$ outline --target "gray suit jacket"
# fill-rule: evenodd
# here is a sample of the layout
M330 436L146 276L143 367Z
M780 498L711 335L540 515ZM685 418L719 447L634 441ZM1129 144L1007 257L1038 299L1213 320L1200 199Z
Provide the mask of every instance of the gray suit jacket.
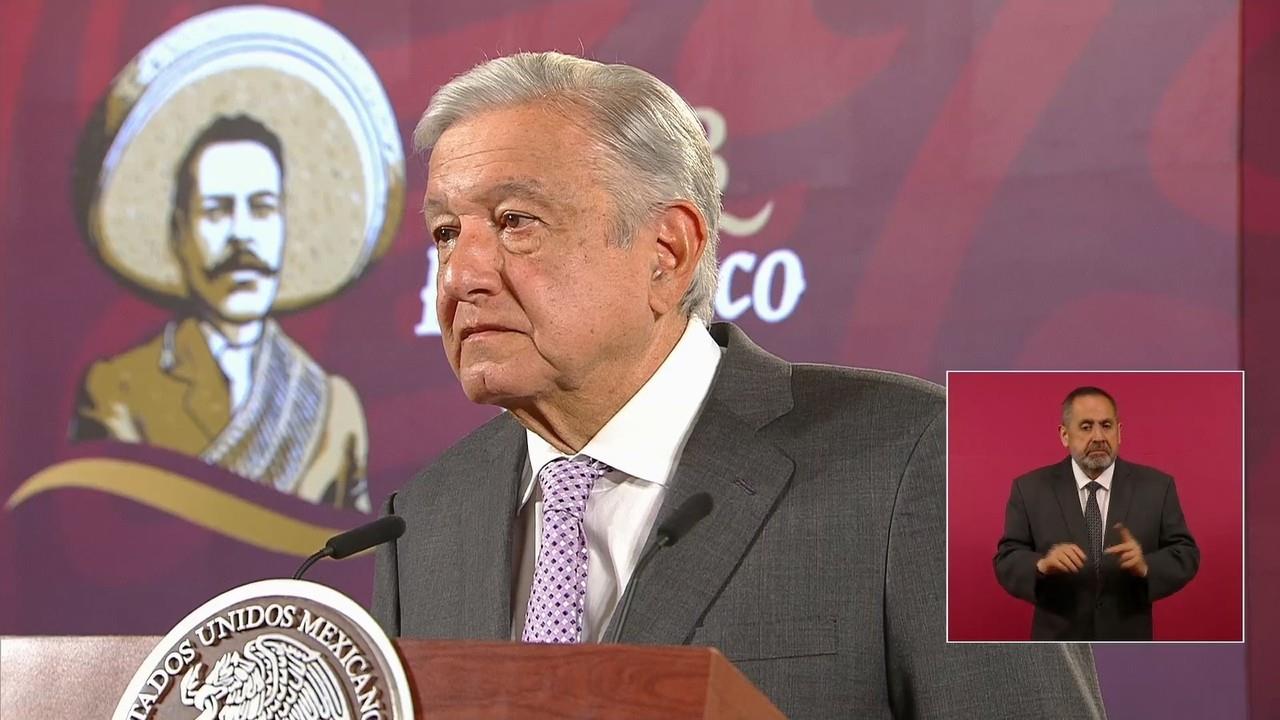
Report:
M763 351L732 325L719 324L711 332L725 352L707 402L688 440L658 520L696 492L710 492L716 509L677 544L660 552L637 583L622 642L715 645L791 717L1092 718L1104 715L1091 654L1087 646L947 645L944 624L944 395L936 385L899 375L818 365L791 365ZM438 638L506 639L510 637L513 521L526 449L522 426L505 414L473 432L389 500L386 508L403 516L408 528L402 539L379 550L373 613L392 635Z

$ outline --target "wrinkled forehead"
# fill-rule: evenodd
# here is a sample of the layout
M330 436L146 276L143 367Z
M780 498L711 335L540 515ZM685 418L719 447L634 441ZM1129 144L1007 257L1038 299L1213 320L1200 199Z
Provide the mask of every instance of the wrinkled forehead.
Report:
M444 131L430 150L424 210L454 202L480 200L502 187L527 194L584 183L599 184L601 170L606 167L598 141L578 123L571 121L563 114L540 104L494 109L457 122Z
M1073 399L1069 414L1071 424L1077 424L1085 422L1094 422L1117 421L1116 407L1105 396L1097 395L1083 395Z
M474 186L458 188L452 196L447 189L437 187L433 193L430 188L424 198L423 213L427 218L461 211L472 205L487 207L495 206L505 200L516 199L534 208L559 208L562 204L553 191L537 177L511 176L478 183Z

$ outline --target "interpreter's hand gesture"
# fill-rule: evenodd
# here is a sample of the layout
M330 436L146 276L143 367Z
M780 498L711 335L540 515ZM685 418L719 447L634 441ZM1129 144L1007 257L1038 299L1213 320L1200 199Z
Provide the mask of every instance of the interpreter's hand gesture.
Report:
M1148 572L1148 566L1145 560L1143 549L1128 529L1121 523L1117 523L1114 527L1118 530L1121 536L1121 542L1108 548L1103 552L1117 557L1121 568L1138 577L1145 578Z
M1065 574L1071 574L1079 572L1084 566L1086 561L1086 556L1083 550L1077 545L1073 543L1060 543L1052 546L1046 555L1036 562L1036 569L1042 575Z

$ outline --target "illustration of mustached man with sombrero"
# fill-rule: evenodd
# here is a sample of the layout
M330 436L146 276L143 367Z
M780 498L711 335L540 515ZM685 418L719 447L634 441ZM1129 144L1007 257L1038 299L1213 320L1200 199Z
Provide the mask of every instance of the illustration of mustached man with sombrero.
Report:
M175 314L152 339L119 355L93 363L83 378L72 428L73 437L150 444L187 454L311 502L370 511L366 475L368 443L364 414L356 391L344 378L328 374L272 320L273 313L307 307L331 297L353 282L390 243L403 203L403 155L391 107L373 71L358 50L333 29L303 14L277 8L247 7L214 11L179 24L146 47L114 82L87 136L101 139L79 162L94 162L82 210L89 243L104 264L130 286L174 308Z

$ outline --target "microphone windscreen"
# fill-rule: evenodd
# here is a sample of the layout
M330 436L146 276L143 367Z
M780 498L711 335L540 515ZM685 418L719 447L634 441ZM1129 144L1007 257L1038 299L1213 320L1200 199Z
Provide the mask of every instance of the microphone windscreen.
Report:
M340 534L329 539L325 546L331 558L340 559L401 537L405 530L405 522L400 516L389 515Z
M666 538L665 545L673 545L685 534L713 510L713 501L709 493L701 492L690 497L675 510L672 514L659 528L657 534L659 538Z

